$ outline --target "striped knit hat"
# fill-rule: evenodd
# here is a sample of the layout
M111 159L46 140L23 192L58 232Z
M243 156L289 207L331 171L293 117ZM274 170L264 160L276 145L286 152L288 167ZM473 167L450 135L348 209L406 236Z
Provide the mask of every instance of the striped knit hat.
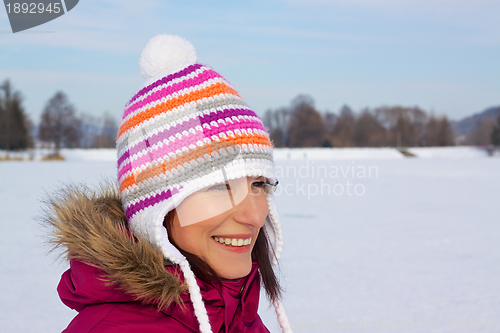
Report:
M153 244L159 247L166 258L180 266L187 282L201 332L208 333L211 329L196 280L187 260L170 242L163 224L165 216L191 194L205 187L232 179L249 176L263 176L274 180L274 168L271 143L267 132L258 116L247 106L234 88L219 74L209 67L199 64L193 45L182 37L164 34L153 37L142 52L139 64L141 73L147 79L144 87L126 104L117 140L118 160L118 178L123 206L131 230L146 237ZM275 265L282 249L281 230L272 195L267 195L269 210L265 228L276 256ZM275 305L278 315L278 320L284 331L291 331L280 302L276 300Z

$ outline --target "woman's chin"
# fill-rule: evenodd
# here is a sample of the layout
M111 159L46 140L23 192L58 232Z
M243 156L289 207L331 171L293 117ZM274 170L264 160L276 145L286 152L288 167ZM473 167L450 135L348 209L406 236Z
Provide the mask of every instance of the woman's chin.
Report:
M237 279L247 276L251 272L252 264L251 253L253 248L253 244L250 244L242 246L232 246L224 245L214 240L210 244L214 248L211 248L210 255L204 259L208 261L209 264L219 277L230 280Z
M248 263L244 263L240 262L236 263L229 263L225 264L217 265L219 267L213 267L219 277L223 279L232 280L241 278L246 276L250 273L252 265L250 260Z

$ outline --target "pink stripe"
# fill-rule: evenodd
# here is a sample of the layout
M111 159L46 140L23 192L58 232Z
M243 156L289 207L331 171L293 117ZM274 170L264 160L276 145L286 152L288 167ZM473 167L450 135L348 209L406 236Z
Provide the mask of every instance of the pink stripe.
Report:
M206 70L194 78L188 79L164 88L153 93L149 96L142 100L132 105L125 110L123 118L126 118L128 115L144 106L149 103L160 100L162 97L166 97L186 88L193 87L202 83L210 79L219 78L223 78L219 74L212 70Z
M138 97L145 95L150 91L159 86L169 82L177 78L181 78L197 70L203 66L199 64L193 64L178 72L171 74L156 81L146 87L142 89L132 97L126 105L125 108L129 105L133 103Z
M178 193L183 188L181 187L172 190L168 190L147 198L129 206L126 209L126 216L128 221L130 218L138 212L146 208L154 205L160 202L167 200L174 195Z

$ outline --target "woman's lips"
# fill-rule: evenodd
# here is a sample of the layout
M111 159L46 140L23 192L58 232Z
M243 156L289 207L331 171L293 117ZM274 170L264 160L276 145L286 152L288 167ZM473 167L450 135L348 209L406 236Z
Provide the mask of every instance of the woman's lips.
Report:
M238 253L242 253L250 251L250 246L252 242L252 234L232 234L234 235L213 236L211 237L217 244L219 246L225 250Z

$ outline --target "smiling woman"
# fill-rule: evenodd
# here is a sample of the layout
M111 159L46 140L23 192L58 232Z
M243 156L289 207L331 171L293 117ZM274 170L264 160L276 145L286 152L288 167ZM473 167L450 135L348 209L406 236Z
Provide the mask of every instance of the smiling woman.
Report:
M198 64L194 47L187 41L177 36L159 35L150 40L141 56L140 68L147 81L143 88L127 103L117 139L119 192L108 187L98 193L72 188L52 200L47 222L54 228L53 243L66 249L71 267L64 274L57 290L65 305L80 312L64 332L154 332L269 332L257 314L261 283L276 310L283 332L291 332L281 301L281 290L274 269L278 262L282 246L281 230L273 198L274 189L278 183L275 177L271 142L260 118L248 108L238 94L221 75L208 67Z

